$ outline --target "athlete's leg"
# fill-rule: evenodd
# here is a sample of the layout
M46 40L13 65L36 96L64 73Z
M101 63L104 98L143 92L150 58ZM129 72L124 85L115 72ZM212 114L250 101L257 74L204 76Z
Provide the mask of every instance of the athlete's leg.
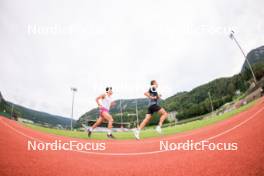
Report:
M108 130L107 137L112 139L116 138L112 135L113 119L112 116L107 112L106 111L102 113L103 118L107 120L108 122Z
M138 129L135 129L133 130L135 138L138 139L140 139L140 133L141 129L143 129L151 119L152 117L152 115L150 114L146 114L146 115L145 119L140 123L142 124L140 124Z
M104 119L102 118L104 117L100 116L99 117L96 122L96 123L93 124L91 128L93 130L94 129L102 123Z
M103 118L107 120L108 122L108 129L110 129L111 131L113 124L113 119L111 115L107 112L103 112L102 114Z
M160 116L159 126L161 127L164 121L168 116L168 114L164 108L161 108L158 112L158 113Z
M152 117L152 115L150 114L146 114L146 117L145 118L142 122L139 127L139 130L143 129L151 119Z
M92 127L91 127L87 130L88 134L89 139L90 138L93 130L102 123L104 119L102 119L104 118L100 115L96 122L96 123L93 124Z

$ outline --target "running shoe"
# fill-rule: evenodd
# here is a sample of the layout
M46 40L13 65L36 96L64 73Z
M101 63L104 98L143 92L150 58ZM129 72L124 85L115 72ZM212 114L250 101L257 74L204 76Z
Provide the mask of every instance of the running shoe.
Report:
M90 138L91 137L92 131L89 129L87 130L88 134L88 138Z
M111 134L107 134L107 137L110 139L115 139L115 137Z
M162 132L161 127L159 126L158 127L157 125L156 130L160 135Z
M139 134L140 134L139 130L137 129L133 129L133 132L136 139L139 140L140 138Z

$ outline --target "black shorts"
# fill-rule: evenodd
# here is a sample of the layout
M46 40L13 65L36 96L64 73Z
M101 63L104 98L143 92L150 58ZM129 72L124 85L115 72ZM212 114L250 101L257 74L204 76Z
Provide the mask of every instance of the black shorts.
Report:
M156 112L157 112L162 108L158 105L156 104L152 105L148 108L148 110L147 114L151 114L151 115Z

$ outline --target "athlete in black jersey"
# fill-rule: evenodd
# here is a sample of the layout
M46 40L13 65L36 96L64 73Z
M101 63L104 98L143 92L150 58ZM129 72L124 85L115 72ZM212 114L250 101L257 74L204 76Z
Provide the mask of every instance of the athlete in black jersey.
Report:
M145 118L140 125L138 129L134 130L134 134L137 139L141 138L140 137L140 130L143 129L150 120L151 119L153 114L156 112L160 115L160 120L158 126L156 127L156 131L159 133L161 133L161 127L164 121L168 116L168 114L165 110L165 109L159 106L158 102L161 96L157 91L158 85L157 81L153 80L152 79L150 89L143 95L147 96L149 99L149 104L148 111Z

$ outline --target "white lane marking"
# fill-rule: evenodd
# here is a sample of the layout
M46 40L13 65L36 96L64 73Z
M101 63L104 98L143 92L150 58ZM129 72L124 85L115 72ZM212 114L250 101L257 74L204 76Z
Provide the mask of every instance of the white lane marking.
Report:
M251 116L245 120L241 122L237 125L231 128L224 131L223 132L208 138L205 140L211 140L221 136L232 131L246 123L250 120L252 119L261 112L264 108L264 107L262 108L256 112Z
M76 150L70 150L73 152L77 152L87 154L99 155L110 156L134 156L145 155L161 153L166 152L171 152L173 151L168 151L162 150L146 152L127 153L106 153L92 152ZM241 122L233 127L222 132L218 134L200 141L199 142L207 140L208 141L214 139L230 132L234 130L248 122L248 121L252 119L257 115L264 110L264 107L263 107L248 118L245 120ZM45 143L45 142L39 139L35 138L31 136L29 136L22 132L9 125L9 124L3 121L1 117L0 120L2 123L14 131L23 136L27 138L29 138L40 142Z
M126 144L127 145L131 144L135 144L135 142L138 142L138 144L143 144L156 143L160 141L162 139L158 138L152 138L149 142L148 140L150 139L143 140L145 141L139 140L137 140L133 142L126 141L112 142L110 140L106 143L113 145L122 145ZM184 134L179 134L168 136L163 140L170 140L177 139L183 137L189 136L197 134L204 132L205 131L192 130L194 131L187 131L182 133ZM54 137L54 138L63 137L63 136L56 135L54 134L48 133L48 135ZM242 116L243 114L247 112L248 111L244 111L239 114L236 115L236 117ZM85 140L79 139L77 139L81 142L86 142ZM97 140L98 142L102 142L102 140ZM73 140L76 140L74 137Z

